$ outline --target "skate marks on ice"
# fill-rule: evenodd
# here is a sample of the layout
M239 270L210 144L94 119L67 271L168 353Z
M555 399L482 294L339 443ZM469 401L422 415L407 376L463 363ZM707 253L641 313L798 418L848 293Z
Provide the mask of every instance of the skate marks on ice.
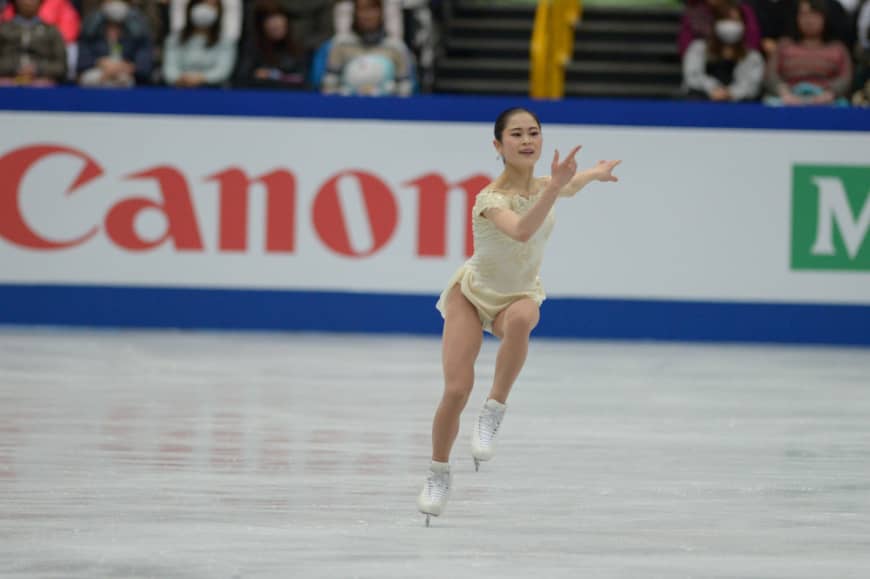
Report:
M26 331L0 331L0 576L6 578L185 577L482 577L734 577L771 578L866 577L870 566L870 351L853 349L535 342L500 429L497 455L475 474L469 446L472 423L486 395L497 344L487 340L478 365L477 380L452 459L454 478L448 509L427 529L414 505L428 466L430 420L440 393L440 344L430 338L302 335Z

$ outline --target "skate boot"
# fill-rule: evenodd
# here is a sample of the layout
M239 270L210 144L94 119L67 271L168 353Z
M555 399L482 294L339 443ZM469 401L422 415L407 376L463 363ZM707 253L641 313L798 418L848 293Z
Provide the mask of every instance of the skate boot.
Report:
M430 470L423 488L417 499L417 504L419 511L425 515L425 524L428 528L430 524L430 516L439 516L445 509L449 497L452 480L452 474L448 463L437 462L433 461L430 466Z
M475 465L475 471L479 470L480 462L489 460L494 456L496 436L506 410L506 406L493 399L488 399L474 425L472 435L472 455Z

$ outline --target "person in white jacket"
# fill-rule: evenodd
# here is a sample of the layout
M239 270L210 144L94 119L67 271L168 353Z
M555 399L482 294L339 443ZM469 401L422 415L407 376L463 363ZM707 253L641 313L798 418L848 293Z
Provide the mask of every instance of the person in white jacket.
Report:
M707 99L713 101L754 101L760 94L764 76L764 60L758 51L747 48L743 38L745 28L740 11L736 4L729 3L716 11L712 34L706 39L695 40L689 47L683 57L683 66L684 88L689 98Z
M870 106L870 0L863 0L858 9L857 22L856 65L855 84L856 92L854 93L852 101L854 105Z

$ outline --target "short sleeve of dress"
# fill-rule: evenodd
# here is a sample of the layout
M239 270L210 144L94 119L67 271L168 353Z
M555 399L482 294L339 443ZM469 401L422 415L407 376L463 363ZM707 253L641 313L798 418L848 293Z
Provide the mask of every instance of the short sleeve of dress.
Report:
M486 189L477 194L473 211L473 215L479 216L488 209L493 208L510 209L510 200L505 196L499 193Z

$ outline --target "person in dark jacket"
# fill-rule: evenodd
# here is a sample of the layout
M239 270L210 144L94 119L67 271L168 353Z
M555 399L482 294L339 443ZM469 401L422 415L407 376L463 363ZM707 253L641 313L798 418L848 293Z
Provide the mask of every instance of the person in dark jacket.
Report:
M277 0L258 0L254 7L254 33L242 53L236 82L240 86L281 89L299 89L305 87L306 77L303 52L292 33L290 16L282 3Z
M79 43L79 57L78 61L79 83L84 86L101 86L128 87L149 81L153 66L153 45L147 22L142 14L123 0L105 0L99 12L94 12L85 19Z
M57 28L47 24L38 17L41 0L13 0L17 15L11 20L0 24L0 85L52 86L62 81L67 71L65 43Z

